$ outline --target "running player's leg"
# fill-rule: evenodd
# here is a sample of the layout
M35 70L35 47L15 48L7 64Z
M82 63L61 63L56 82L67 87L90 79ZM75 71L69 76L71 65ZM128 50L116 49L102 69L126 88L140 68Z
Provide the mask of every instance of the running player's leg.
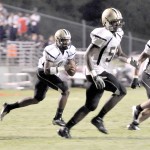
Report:
M48 88L47 84L44 83L38 79L35 85L34 96L35 97L28 97L16 102L10 104L6 103L3 104L3 108L2 108L0 116L1 120L3 119L6 114L7 114L12 110L18 108L24 107L35 104L39 103L40 101L44 99L45 95L46 91L47 93Z
M114 108L119 101L126 95L126 91L125 87L121 85L113 75L106 72L101 75L106 77L108 78L104 79L106 87L105 86L105 90L110 91L113 93L112 95L107 101L102 108L97 116L92 119L94 120L98 122L99 122L99 127L97 124L97 128L102 132L106 134L108 133L105 127L104 128L103 120L104 116L113 108Z
M85 105L79 108L70 120L66 123L65 127L59 130L58 133L61 136L66 138L70 138L71 137L69 131L70 133L70 129L78 123L84 118L87 116L90 111L94 111L95 110L104 91L100 91L96 88L94 82L92 81L91 83L91 78L89 75L88 78L90 80L89 85L87 88L86 93L86 100Z
M62 115L66 105L69 95L70 91L69 93L69 90L67 82L63 82L59 84L58 83L58 87L61 91L61 95L58 101L58 105L55 116L53 120L53 124L56 125L64 126L65 124L64 120L62 119Z
M138 122L140 123L144 121L148 118L150 117L150 75L145 72L143 72L142 75L141 81L143 85L146 90L147 95L148 99L148 101L143 103L140 105L139 106L142 108L143 112L142 110L138 118ZM136 106L138 107L138 105Z
M141 129L137 126L148 118L150 117L150 75L145 72L143 72L141 78L142 85L143 85L146 90L147 95L148 99L147 101L141 104L139 104L135 106L132 107L133 115L133 121L127 126L129 130L137 130Z
M44 81L46 82L48 86L55 90L60 92L60 97L58 101L58 104L55 116L54 117L52 123L55 125L64 126L65 124L64 120L62 119L62 115L66 105L68 99L69 93L69 87L67 82L62 80L59 76L55 75L50 75L40 74L40 75L43 80Z

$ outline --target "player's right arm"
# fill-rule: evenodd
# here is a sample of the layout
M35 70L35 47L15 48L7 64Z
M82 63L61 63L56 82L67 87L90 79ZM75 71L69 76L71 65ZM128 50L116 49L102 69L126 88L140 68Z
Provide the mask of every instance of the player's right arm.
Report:
M94 65L92 59L93 55L95 52L95 51L99 50L99 47L93 44L90 44L86 52L85 57L86 62L87 66L88 69L92 77L94 82L97 89L103 89L105 87L105 83L102 78L101 76L97 75L96 71L94 69Z
M131 83L131 88L135 89L138 85L140 88L139 78L138 80L139 72L141 65L149 56L147 53L146 54L144 50L140 55L137 61L138 61L138 63L139 67L134 70L134 75L133 79Z
M99 76L94 68L95 68L94 65L96 65L93 61L93 59L97 59L98 62L98 54L102 49L107 42L107 39L105 38L106 34L104 33L104 29L100 28L97 28L93 30L90 35L91 37L91 43L87 49L86 52L85 56L85 60L87 67L87 68L91 75L95 84L97 89L103 89L105 86L105 84L101 76Z
M134 75L137 76L138 76L140 67L143 62L149 57L149 55L143 51L140 55L138 59L139 68L135 69Z
M100 48L99 47L93 44L90 44L86 51L85 56L85 60L87 67L90 73L91 72L94 70L94 65L92 59L93 56L95 51L96 51Z
M44 73L47 75L51 74L51 69L53 65L53 63L46 60L44 64Z
M53 51L47 46L44 50L43 54L44 64L44 72L46 75L53 74L57 74L58 73L58 69L56 65L54 68L54 63L55 59L54 55L55 57L54 52L55 51Z

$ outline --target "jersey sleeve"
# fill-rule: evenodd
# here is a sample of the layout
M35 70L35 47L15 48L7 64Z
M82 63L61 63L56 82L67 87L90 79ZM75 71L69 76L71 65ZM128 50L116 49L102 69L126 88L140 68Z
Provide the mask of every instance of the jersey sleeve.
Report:
M53 49L53 47L48 46L46 47L45 48L43 53L43 57L44 57L46 61L53 62L55 61L60 54L60 52L59 52L55 49Z
M145 46L144 52L148 54L149 56L150 54L150 39Z
M53 62L54 60L52 56L50 54L47 47L46 47L43 52L43 56L46 62L47 61Z
M73 59L75 57L76 51L76 49L72 44L71 47L68 53L68 59Z
M100 47L106 43L108 42L106 41L108 41L112 38L107 36L109 36L109 34L105 33L105 30L102 30L98 28L97 28L93 30L90 35L91 39L91 43L99 47Z

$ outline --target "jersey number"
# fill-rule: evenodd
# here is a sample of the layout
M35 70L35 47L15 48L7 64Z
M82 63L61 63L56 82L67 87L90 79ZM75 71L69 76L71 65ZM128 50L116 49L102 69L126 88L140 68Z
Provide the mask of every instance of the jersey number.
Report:
M110 51L107 58L106 57L106 62L110 62L115 54L116 49L115 51L116 47L112 47L111 46Z

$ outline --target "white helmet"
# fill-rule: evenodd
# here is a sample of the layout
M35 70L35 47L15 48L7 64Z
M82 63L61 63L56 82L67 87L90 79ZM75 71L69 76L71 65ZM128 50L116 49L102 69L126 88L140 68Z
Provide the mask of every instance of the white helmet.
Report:
M115 31L119 28L121 28L124 24L122 15L120 11L114 8L107 8L107 10L106 8L102 14L102 23L104 27L107 27L105 28L113 32L114 31Z
M71 35L69 31L65 29L60 29L56 31L55 36L55 40L58 47L61 48L66 49L69 45L70 47L71 41Z

